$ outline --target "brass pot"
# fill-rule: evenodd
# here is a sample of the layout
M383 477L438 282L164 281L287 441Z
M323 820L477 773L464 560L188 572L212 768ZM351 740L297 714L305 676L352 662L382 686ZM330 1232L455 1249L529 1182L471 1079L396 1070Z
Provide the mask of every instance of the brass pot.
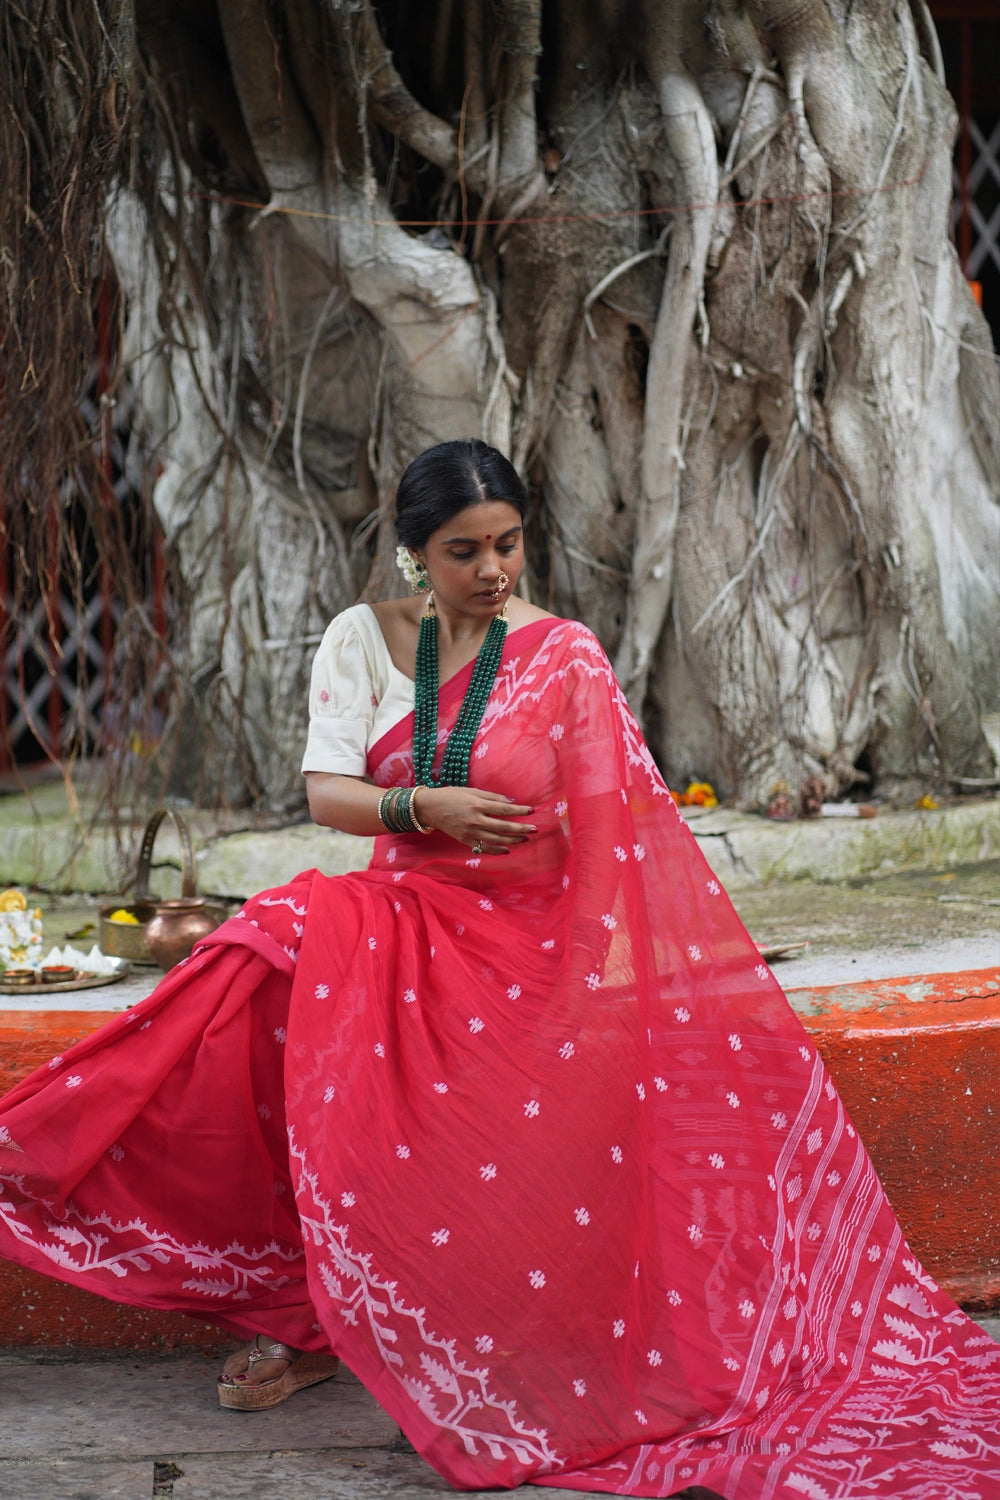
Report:
M150 966L156 963L145 944L146 926L155 914L156 900L148 896L143 900L131 901L121 900L103 907L100 912L99 948L107 956L128 960L133 963ZM123 909L136 918L136 923L112 922L111 918L112 912Z
M168 970L190 954L195 945L217 927L224 916L217 907L211 906L200 896L158 901L155 914L146 926L145 933L146 946L154 959L164 970Z
M228 918L228 910L197 895L194 855L187 823L180 812L172 808L160 808L152 814L144 832L138 863L135 898L124 908L139 919L136 924L115 923L109 920L117 905L102 908L100 916L100 946L103 953L168 969L188 955L199 940ZM171 900L161 900L148 889L153 846L159 828L167 815L173 820L181 844L182 864L182 897Z

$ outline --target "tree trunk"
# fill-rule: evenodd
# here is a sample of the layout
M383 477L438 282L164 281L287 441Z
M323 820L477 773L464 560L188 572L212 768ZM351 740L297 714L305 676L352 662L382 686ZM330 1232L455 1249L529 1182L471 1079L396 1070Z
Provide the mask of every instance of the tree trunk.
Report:
M133 316L168 347L144 379L150 423L165 458L155 501L181 570L189 694L182 738L210 778L228 766L228 792L281 810L297 806L308 660L327 618L361 594L399 591L392 567L392 489L403 465L430 442L480 434L513 456L533 485L531 596L548 608L585 619L603 640L668 780L706 779L746 806L819 773L830 797L863 782L884 793L988 786L998 773L981 721L997 710L1000 388L989 336L948 240L953 110L924 2L847 6L831 0L643 0L451 1L135 0L146 147L141 175L156 271L123 253Z

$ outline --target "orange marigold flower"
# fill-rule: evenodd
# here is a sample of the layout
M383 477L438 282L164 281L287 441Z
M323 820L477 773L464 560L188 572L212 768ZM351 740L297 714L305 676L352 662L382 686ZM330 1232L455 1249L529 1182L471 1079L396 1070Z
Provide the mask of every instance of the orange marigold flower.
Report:
M711 784L707 782L692 782L679 800L681 805L690 806L700 806L708 808L718 806L718 799Z

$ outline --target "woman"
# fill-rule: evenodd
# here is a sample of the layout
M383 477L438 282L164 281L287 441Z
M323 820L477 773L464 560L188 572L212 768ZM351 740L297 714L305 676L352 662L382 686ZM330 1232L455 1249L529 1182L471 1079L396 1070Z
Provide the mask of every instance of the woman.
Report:
M680 819L593 635L517 599L525 494L502 455L475 442L445 444L420 456L399 483L397 527L416 598L349 610L332 624L315 662L305 774L316 821L378 839L368 871L331 880L313 872L251 901L137 1007L15 1090L2 1108L3 1254L110 1297L193 1312L254 1339L222 1372L224 1405L265 1405L328 1373L340 1354L440 1472L460 1488L536 1483L654 1497L701 1484L733 1500L789 1495L988 1499L1000 1494L1000 1350L936 1288L912 1257L822 1064Z

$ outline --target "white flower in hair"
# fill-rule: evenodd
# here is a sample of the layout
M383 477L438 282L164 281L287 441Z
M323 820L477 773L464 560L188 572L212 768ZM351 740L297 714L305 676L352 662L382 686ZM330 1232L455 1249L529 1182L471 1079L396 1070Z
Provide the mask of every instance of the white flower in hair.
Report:
M427 583L426 571L415 559L409 548L403 545L399 545L396 550L396 562L397 566L412 589L416 590Z

